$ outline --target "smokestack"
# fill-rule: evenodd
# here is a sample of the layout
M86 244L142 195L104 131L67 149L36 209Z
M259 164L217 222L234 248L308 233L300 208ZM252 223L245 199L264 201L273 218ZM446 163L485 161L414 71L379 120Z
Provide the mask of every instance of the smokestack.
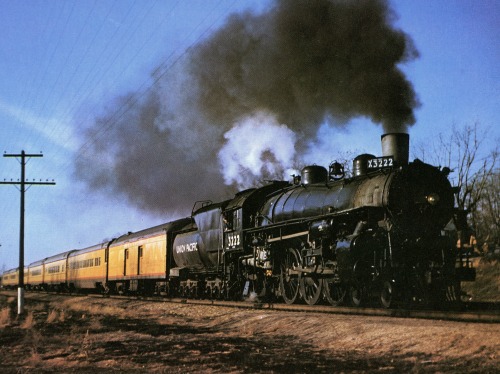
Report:
M383 156L392 156L394 159L396 165L399 166L407 165L409 160L409 134L405 133L388 133L381 136L382 150Z

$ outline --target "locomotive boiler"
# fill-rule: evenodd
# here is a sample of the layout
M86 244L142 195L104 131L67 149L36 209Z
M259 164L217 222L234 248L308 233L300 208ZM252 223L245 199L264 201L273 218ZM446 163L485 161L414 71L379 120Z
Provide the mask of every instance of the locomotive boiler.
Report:
M171 271L172 278L178 278L181 294L186 295L238 298L242 297L281 298L289 304L300 300L312 305L324 300L333 305L346 302L358 306L377 300L386 308L397 302L433 304L459 300L460 281L474 279L475 273L469 262L456 262L456 251L451 240L442 233L443 228L458 213L454 207L454 191L447 178L447 171L420 161L408 162L409 135L398 133L382 135L382 157L365 154L354 159L352 177L345 177L342 164L332 163L328 169L316 165L304 167L301 177L295 177L293 183L275 181L262 187L239 192L233 199L217 204L207 203L193 213L191 226L175 238L173 256L178 267Z

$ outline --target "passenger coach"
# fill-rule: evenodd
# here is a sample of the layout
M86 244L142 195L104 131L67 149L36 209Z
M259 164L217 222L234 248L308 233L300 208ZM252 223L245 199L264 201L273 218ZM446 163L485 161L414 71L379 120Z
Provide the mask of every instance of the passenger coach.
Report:
M106 278L107 289L111 292L125 293L130 292L140 292L149 294L163 292L167 292L167 280L169 276L169 271L172 267L173 261L166 253L173 253L167 249L173 246L174 235L185 226L191 223L191 218L186 218L156 226L148 229L124 235L110 242L106 258L107 271Z
M105 258L105 253L108 243L106 242L100 244L70 252L68 258L67 284L70 290L73 291L79 289L96 289L102 291L104 289L106 273Z
M44 286L44 263L45 259L31 263L28 267L28 272L27 270L28 278L26 284L27 289L32 290L42 290Z

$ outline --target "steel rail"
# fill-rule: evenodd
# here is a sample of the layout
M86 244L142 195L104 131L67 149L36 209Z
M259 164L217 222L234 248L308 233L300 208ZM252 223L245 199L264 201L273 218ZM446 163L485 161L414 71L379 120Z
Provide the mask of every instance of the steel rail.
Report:
M500 304L496 303L464 303L464 310L433 310L400 308L388 309L365 307L358 307L319 305L293 304L241 301L234 301L199 299L173 298L155 296L117 295L106 296L95 294L82 294L58 293L57 296L72 297L86 297L94 299L102 299L106 298L130 300L138 300L169 303L214 306L227 307L243 309L255 309L292 312L309 313L316 313L384 317L407 318L463 322L482 323L500 323ZM36 299L37 294L51 295L51 292L29 292L30 298L35 301L46 302L46 299ZM1 291L0 295L9 296L13 296L15 291Z

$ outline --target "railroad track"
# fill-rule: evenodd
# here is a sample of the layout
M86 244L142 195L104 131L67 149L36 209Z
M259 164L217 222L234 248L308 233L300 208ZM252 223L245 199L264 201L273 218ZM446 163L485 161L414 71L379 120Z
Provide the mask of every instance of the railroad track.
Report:
M312 306L303 304L294 304L290 305L281 303L239 302L212 300L180 299L167 299L172 302L201 305L217 305L238 308L266 309L271 310L336 314L376 316L407 318L414 318L469 322L496 323L500 323L500 311L497 305L492 303L487 310L476 310L476 308L471 308L461 311L418 310L406 309L390 309L370 308L348 307L344 306L336 307L325 305L316 305Z
M264 303L260 302L195 299L135 296L113 295L107 297L119 299L141 300L155 302L163 302L226 307L249 309L257 309L283 311L297 312L374 316L404 318L413 318L452 321L483 323L500 323L500 303L472 302L466 302L461 310L435 310L413 309L397 308L391 309L350 307L346 306L333 307L328 305L316 305L312 306L304 304ZM58 296L77 297L88 297L98 299L104 298L104 296L95 294L71 294L59 293ZM2 291L0 294L12 297L17 295L15 291ZM49 294L51 293L28 293L32 300L36 300L36 294ZM37 301L48 301L45 299L40 299Z

